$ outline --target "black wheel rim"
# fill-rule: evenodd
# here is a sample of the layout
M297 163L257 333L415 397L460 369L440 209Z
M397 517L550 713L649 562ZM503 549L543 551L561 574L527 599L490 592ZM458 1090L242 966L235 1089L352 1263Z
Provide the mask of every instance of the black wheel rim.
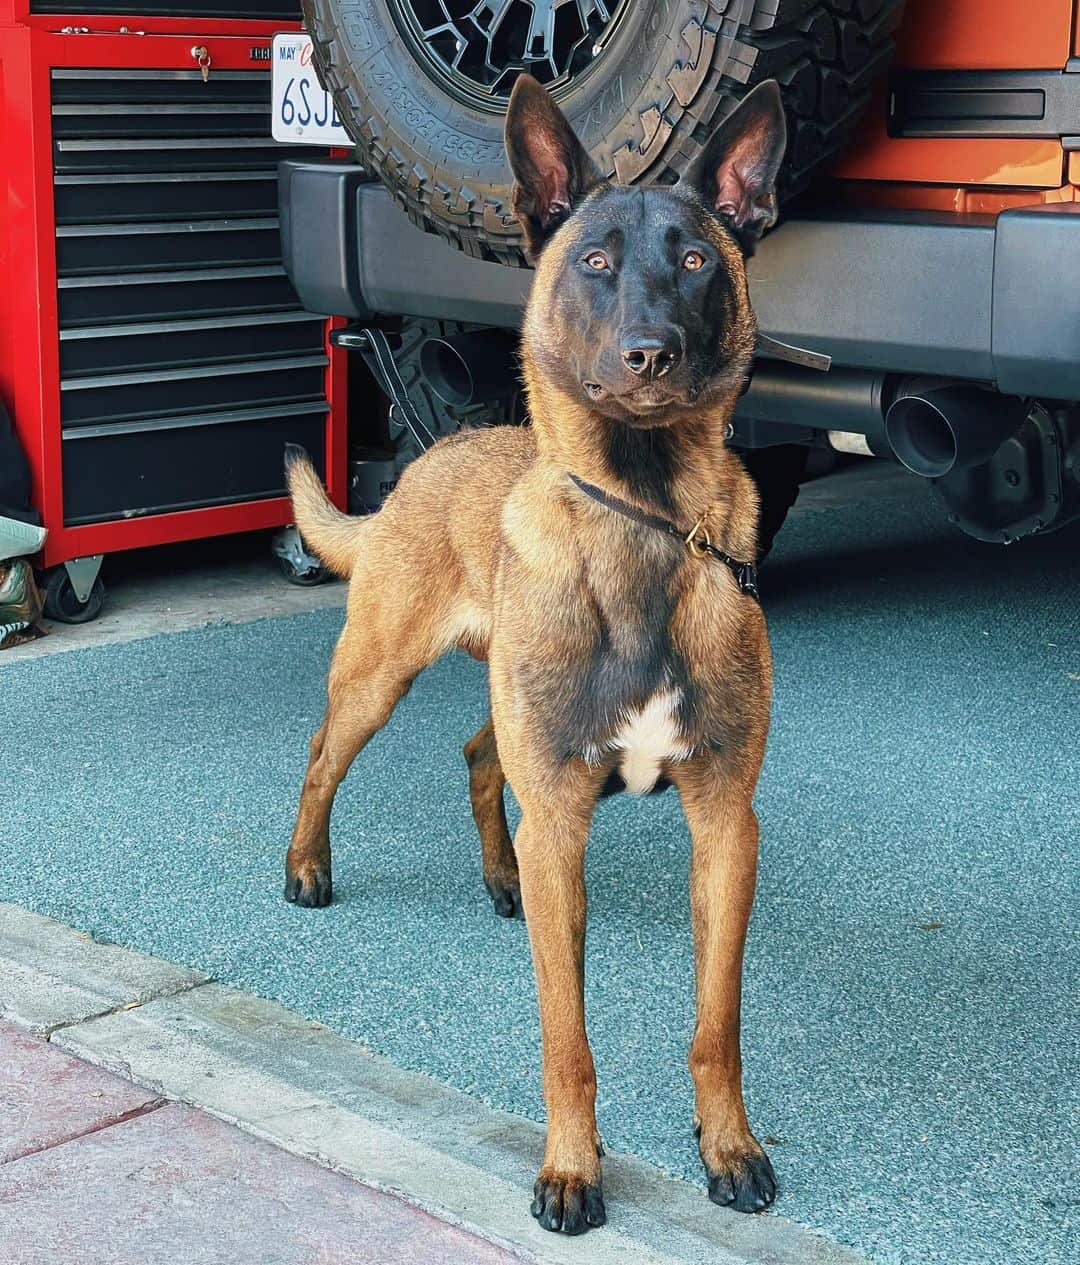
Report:
M495 113L502 113L516 77L527 70L557 96L580 78L601 58L632 0L389 0L389 6L414 52L430 75L461 99Z

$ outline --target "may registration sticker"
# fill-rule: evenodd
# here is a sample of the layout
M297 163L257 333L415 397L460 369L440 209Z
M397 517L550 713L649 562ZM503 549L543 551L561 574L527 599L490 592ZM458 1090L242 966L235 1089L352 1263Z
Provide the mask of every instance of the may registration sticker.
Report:
M274 35L272 43L272 136L275 141L310 145L351 147L352 143L335 110L331 96L320 84L312 60L312 40L305 34L282 33Z

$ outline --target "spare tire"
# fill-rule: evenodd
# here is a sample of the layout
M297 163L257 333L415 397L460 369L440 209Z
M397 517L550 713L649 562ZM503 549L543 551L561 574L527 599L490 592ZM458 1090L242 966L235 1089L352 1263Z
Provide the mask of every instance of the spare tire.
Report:
M509 208L510 177L501 142L506 101L515 76L526 69L547 85L600 167L623 182L675 182L724 115L758 82L773 77L781 83L789 122L789 145L780 190L782 200L804 189L814 171L839 151L869 97L872 81L888 60L904 0L392 0L303 0L305 23L313 38L315 63L356 146L358 159L386 184L414 222L482 258L524 264L520 232Z

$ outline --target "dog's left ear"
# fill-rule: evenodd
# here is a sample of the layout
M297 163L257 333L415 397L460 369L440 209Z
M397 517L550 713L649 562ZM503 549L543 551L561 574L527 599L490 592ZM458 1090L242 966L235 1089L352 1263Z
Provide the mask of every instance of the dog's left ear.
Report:
M745 255L751 255L761 234L777 219L776 182L786 146L786 124L780 88L774 79L756 86L723 121L681 179L695 189L732 227Z
M512 198L513 209L524 231L529 254L535 258L551 234L567 218L578 201L593 187L602 182L602 176L550 94L530 75L520 74L515 82L508 105L505 129L505 148L515 180Z

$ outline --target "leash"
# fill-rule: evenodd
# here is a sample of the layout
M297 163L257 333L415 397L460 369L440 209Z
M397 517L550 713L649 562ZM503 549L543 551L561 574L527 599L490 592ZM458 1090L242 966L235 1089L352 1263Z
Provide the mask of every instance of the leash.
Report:
M436 442L437 437L424 422L410 399L385 333L375 328L348 327L330 332L330 340L333 345L360 352L372 374L391 402L390 409L391 417L397 418L409 430L421 453Z
M694 557L709 556L727 565L732 572L742 592L760 602L757 584L757 570L754 563L737 559L713 545L704 526L708 511L702 514L691 530L685 533L671 521L644 511L583 480L570 471L566 473L577 488L598 503L633 521L660 531L680 541Z

